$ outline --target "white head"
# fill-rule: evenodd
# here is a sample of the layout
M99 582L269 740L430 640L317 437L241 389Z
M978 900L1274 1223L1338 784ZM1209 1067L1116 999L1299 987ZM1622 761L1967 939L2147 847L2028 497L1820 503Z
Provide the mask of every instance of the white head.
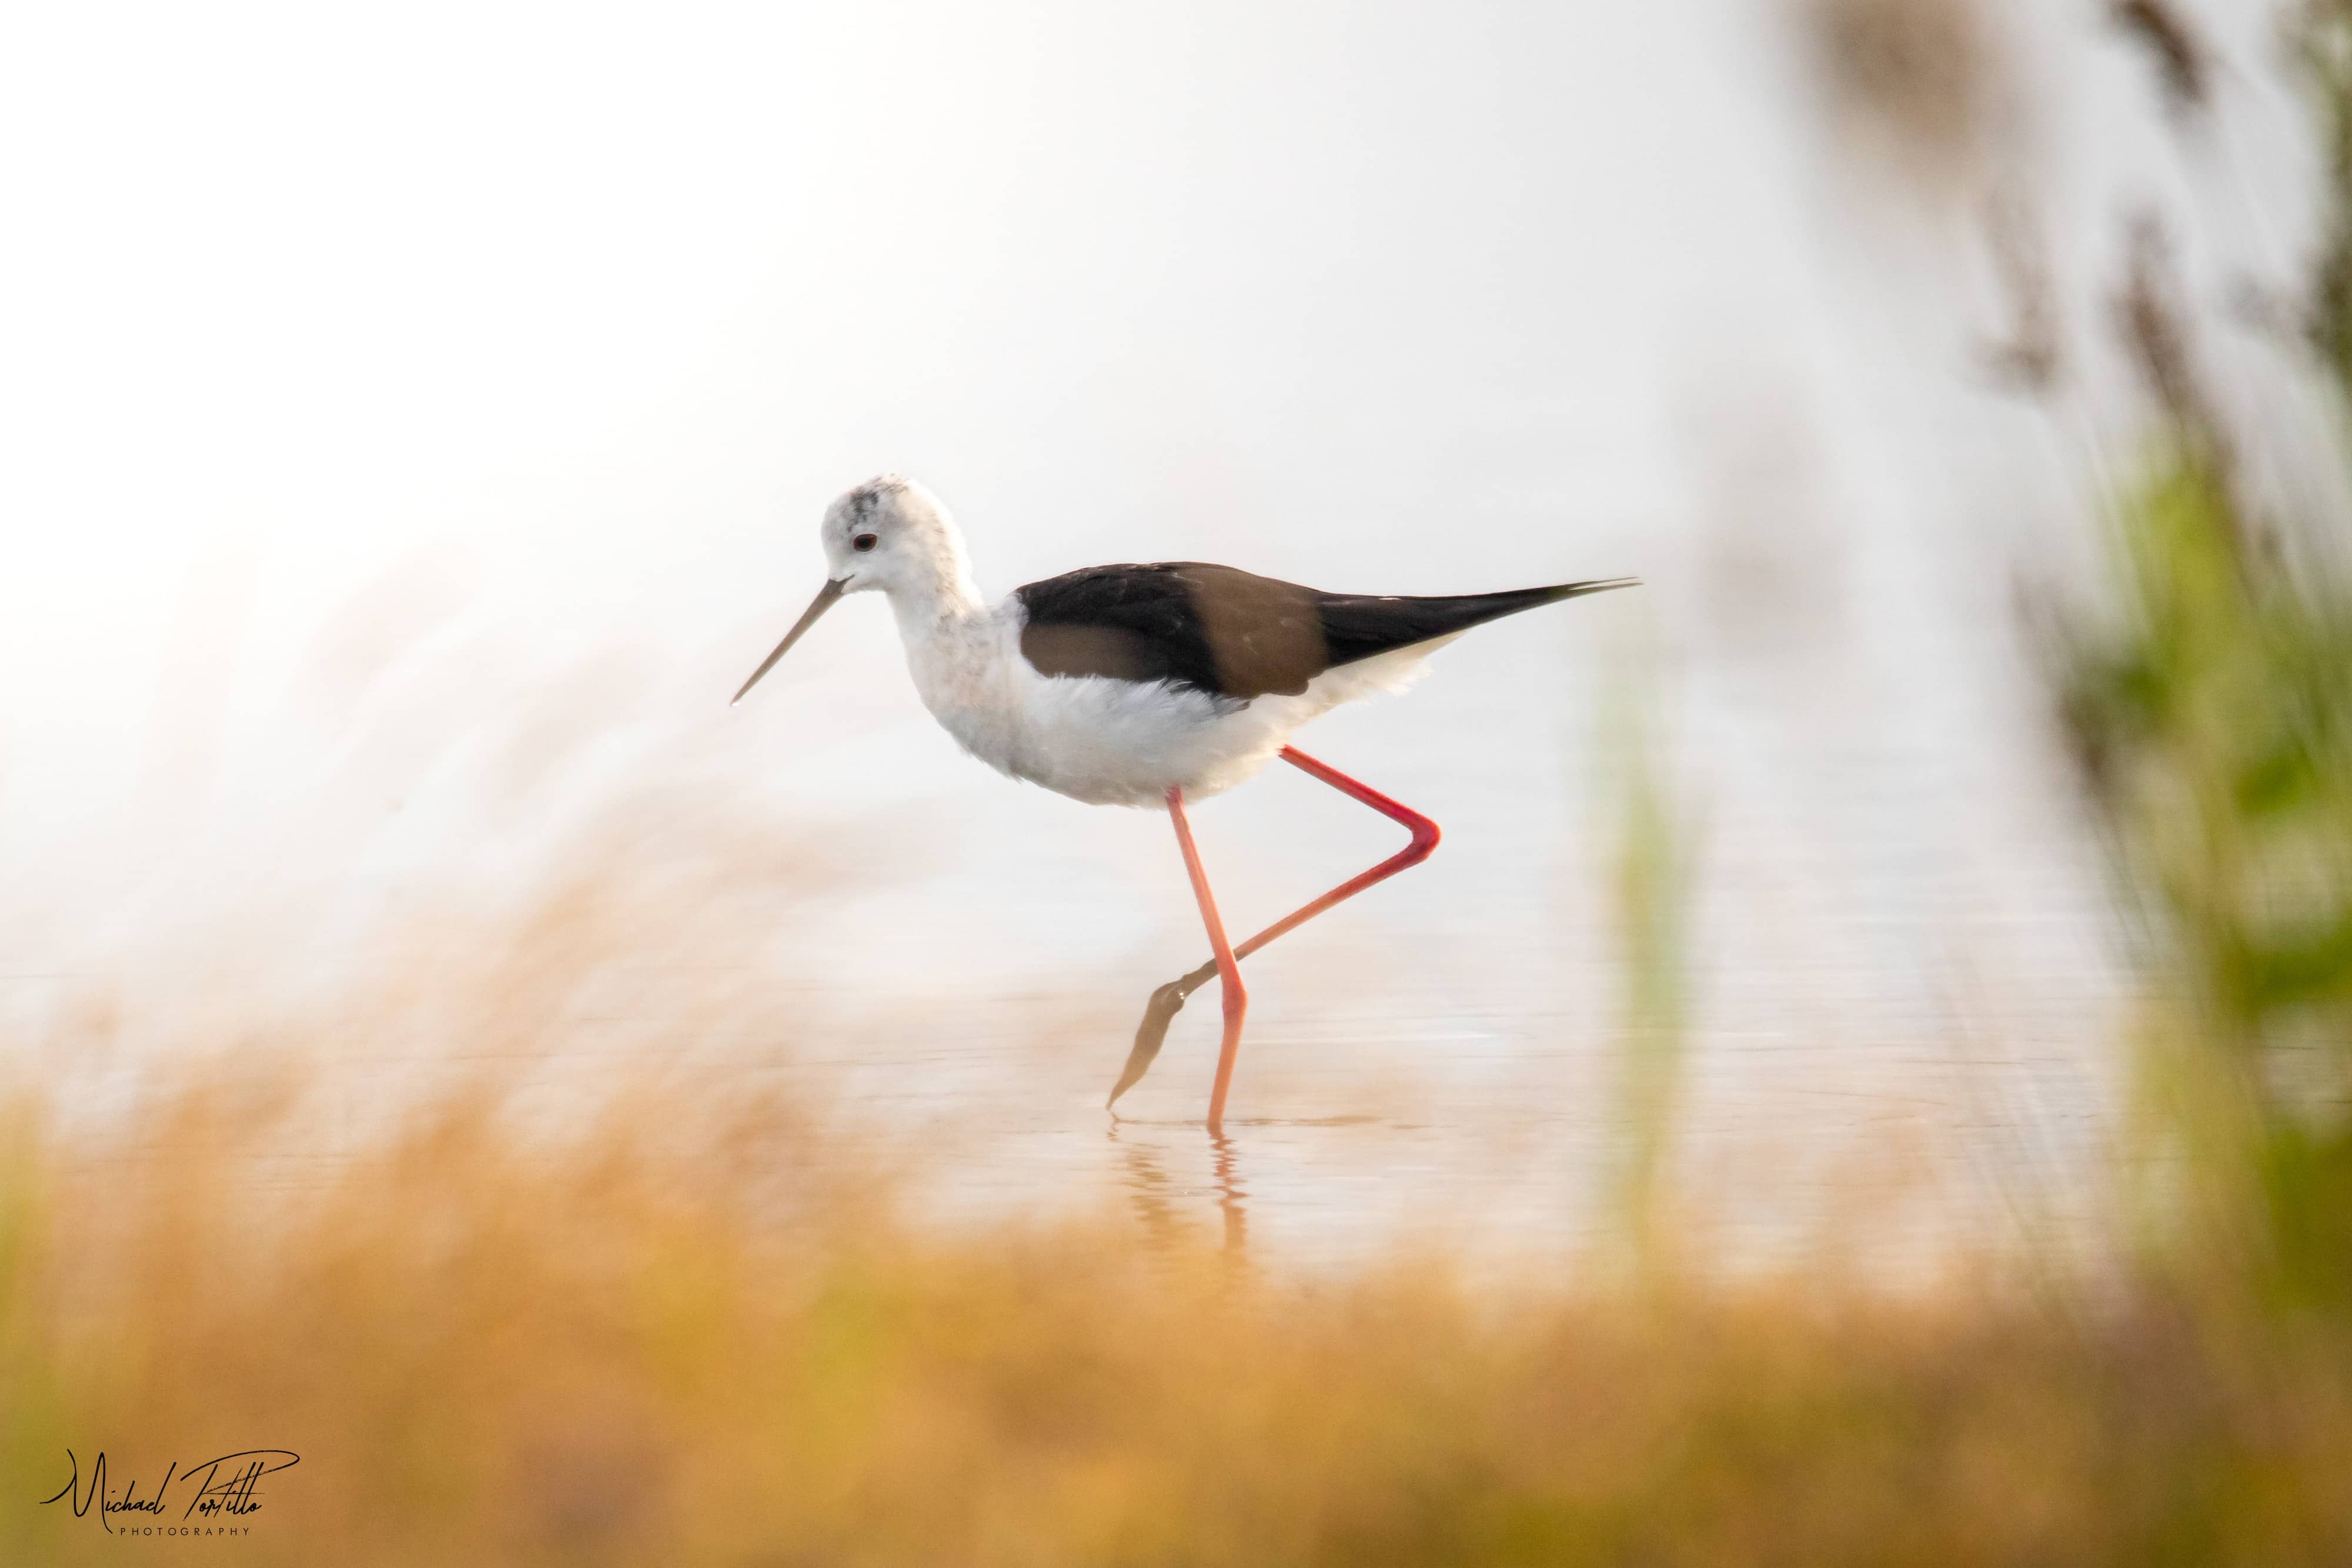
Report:
M835 499L824 514L820 536L827 564L827 581L805 612L735 695L737 702L835 602L850 593L877 590L889 595L904 623L979 603L960 531L940 500L919 484L896 475L881 475Z
M844 584L843 594L876 590L920 600L943 596L969 580L970 570L961 537L943 504L920 484L896 475L883 475L845 493L827 507L820 531L830 580Z

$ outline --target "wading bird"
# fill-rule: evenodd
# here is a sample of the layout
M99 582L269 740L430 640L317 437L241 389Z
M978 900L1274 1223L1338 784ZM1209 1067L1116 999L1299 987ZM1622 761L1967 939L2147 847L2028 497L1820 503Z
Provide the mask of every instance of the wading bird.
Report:
M1167 808L1213 950L1212 960L1153 992L1111 1103L1146 1072L1183 1001L1213 975L1221 979L1224 1032L1207 1117L1211 1131L1221 1129L1247 1003L1237 963L1318 914L1428 857L1440 838L1436 822L1287 745L1293 732L1338 704L1402 686L1433 649L1485 622L1562 600L1633 584L1625 578L1463 596L1368 596L1328 593L1217 565L1191 562L1103 565L1025 585L992 607L975 586L961 533L935 496L908 479L885 475L847 492L828 507L820 529L828 579L812 603L734 696L738 703L831 606L851 592L883 591L896 614L911 674L923 704L966 751L1006 774L1087 803ZM1237 945L1229 944L1183 807L1245 781L1277 757L1405 826L1411 838L1405 849Z

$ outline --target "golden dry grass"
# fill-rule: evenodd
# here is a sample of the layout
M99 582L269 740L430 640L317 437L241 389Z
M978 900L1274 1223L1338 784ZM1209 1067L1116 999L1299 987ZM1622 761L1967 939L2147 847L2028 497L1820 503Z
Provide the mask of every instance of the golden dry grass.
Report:
M2239 1315L2147 1286L2036 1300L1957 1270L1942 1287L1889 1298L1857 1281L1813 1278L1731 1283L1683 1275L1465 1291L1440 1267L1404 1257L1340 1282L1303 1283L1113 1221L931 1231L895 1218L887 1191L784 1103L677 1086L616 1096L611 1115L562 1142L520 1133L489 1088L455 1093L321 1186L289 1194L256 1187L252 1164L304 1103L194 1091L104 1151L60 1148L28 1108L13 1142L0 1279L0 1379L8 1409L0 1561L65 1564L141 1552L264 1563L2260 1563L2342 1561L2352 1552L2352 1390L2341 1333ZM63 1485L68 1448L153 1483L166 1463L264 1445L299 1452L299 1466L267 1480L249 1538L121 1540L40 1499Z

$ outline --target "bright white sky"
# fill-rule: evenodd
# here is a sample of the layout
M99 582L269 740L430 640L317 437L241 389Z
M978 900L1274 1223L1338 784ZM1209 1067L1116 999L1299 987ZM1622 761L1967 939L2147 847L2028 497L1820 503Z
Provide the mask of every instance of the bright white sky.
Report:
M309 7L38 8L12 21L0 88L11 234L5 256L9 703L16 786L37 796L54 753L145 731L166 643L191 589L243 585L239 691L267 701L305 632L368 580L422 549L459 561L497 612L578 648L627 635L692 647L742 618L772 617L814 569L802 536L832 492L884 465L923 474L964 508L996 580L1098 556L1245 539L1255 560L1342 570L1326 542L1369 500L1382 534L1444 493L1491 500L1496 456L1537 424L1574 445L1521 455L1517 476L1596 511L1665 500L1640 447L1655 437L1659 350L1707 285L1727 218L1689 190L1718 129L1642 101L1682 74L1667 28L1318 8L1193 8L1189 23L1107 25L1087 6L646 8L405 6L373 24ZM1286 470L1330 493L1312 516L1284 517L1299 484ZM1443 552L1435 536L1398 552L1426 572Z
M1736 873L1826 876L1818 901L1932 916L2043 913L1982 852L2048 826L2009 668L1995 659L2015 550L2079 502L2042 425L1969 382L1975 331L1994 326L1965 228L1901 213L1874 224L1811 110L1784 5L1733 0L1635 5L1297 3L582 6L18 5L0 27L0 862L16 916L109 918L163 865L272 876L281 823L350 765L352 709L398 709L425 752L570 669L619 731L710 745L810 809L917 798L988 831L942 867L967 894L1068 834L1095 834L1111 870L1051 897L1103 901L1164 843L1148 821L1106 828L958 759L914 706L882 615L841 614L734 716L722 701L816 583L815 517L833 493L886 466L920 476L958 508L990 589L1103 559L1203 556L1339 589L1452 591L1630 571L1650 579L1646 608L1501 631L1456 651L1408 709L1345 719L1353 755L1496 818L1532 817L1542 853L1490 852L1429 896L1527 909L1581 826L1549 800L1586 778L1570 754L1593 733L1591 682L1545 682L1566 659L1593 667L1646 622L1688 672L1686 739ZM2068 286L2095 283L2124 196L2184 197L2141 74L2084 8L2021 26ZM2242 18L2222 168L2286 170L2287 120ZM439 831L388 827L430 766L390 756L383 796L301 852L382 832L429 861ZM1753 865L1748 840L1864 857Z

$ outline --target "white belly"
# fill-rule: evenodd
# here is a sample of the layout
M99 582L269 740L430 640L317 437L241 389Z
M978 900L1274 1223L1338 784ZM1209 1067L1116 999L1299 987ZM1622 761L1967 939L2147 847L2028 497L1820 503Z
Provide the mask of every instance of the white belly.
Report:
M1438 643L1423 644L1327 672L1298 696L1269 695L1241 703L1165 683L1139 683L1097 676L1040 676L1019 653L1017 615L1000 613L955 635L908 643L908 664L925 705L964 749L1006 774L1088 803L1150 807L1160 805L1171 787L1193 800L1214 795L1247 780L1276 757L1296 729L1341 702L1401 687L1419 673L1423 656Z
M967 736L951 721L948 727L976 754L1010 774L1088 803L1155 806L1172 786L1195 798L1220 792L1250 777L1278 753L1297 722L1283 724L1261 704L1242 704L1163 683L1143 684L1100 677L1039 677L1031 673L1018 682L1020 706L1004 745L983 748L990 736Z

